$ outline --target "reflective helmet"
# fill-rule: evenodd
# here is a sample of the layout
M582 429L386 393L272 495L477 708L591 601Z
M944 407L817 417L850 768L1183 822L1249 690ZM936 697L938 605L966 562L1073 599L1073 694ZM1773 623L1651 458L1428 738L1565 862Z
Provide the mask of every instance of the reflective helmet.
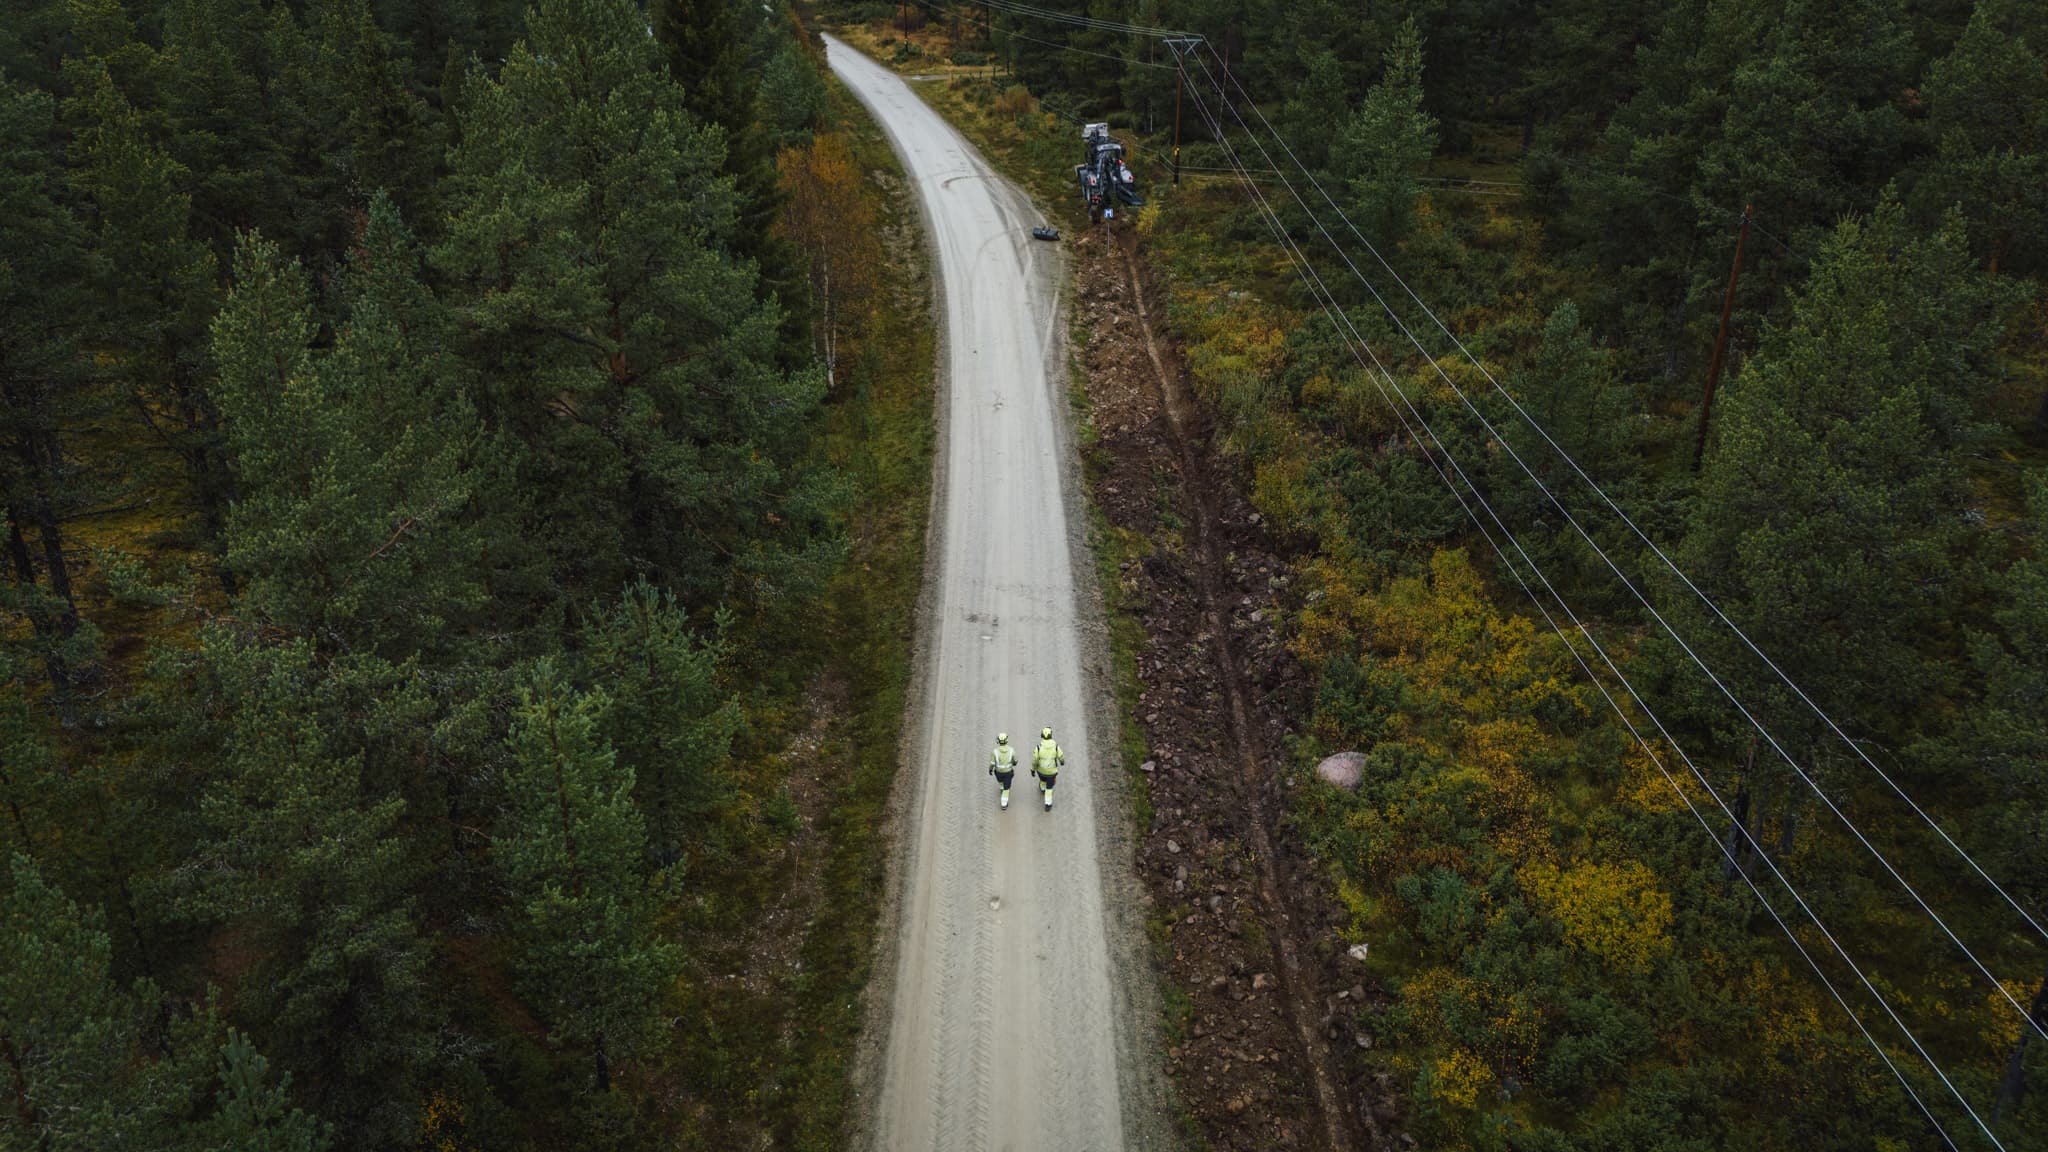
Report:
M1053 735L1052 729L1048 726L1041 729L1041 739L1051 739Z
M1008 738L1007 733L999 733L996 739L997 745L1006 745L1008 742Z

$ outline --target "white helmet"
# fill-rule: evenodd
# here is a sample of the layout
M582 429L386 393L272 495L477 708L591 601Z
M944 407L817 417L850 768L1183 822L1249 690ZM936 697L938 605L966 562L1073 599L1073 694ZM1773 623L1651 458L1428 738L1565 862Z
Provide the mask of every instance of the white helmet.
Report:
M1053 735L1052 729L1048 726L1041 729L1041 739L1051 739Z
M1006 745L1008 742L1008 738L1007 733L999 733L996 739L997 745Z

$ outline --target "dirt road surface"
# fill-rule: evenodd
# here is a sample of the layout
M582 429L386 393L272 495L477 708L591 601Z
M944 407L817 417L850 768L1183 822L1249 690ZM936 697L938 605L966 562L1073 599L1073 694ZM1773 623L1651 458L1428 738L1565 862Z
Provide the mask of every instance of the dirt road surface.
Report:
M1105 907L1105 868L1100 831L1117 821L1097 743L1107 748L1110 734L1088 731L1103 690L1084 672L1087 645L1076 595L1079 514L1062 382L1057 250L1029 238L1036 211L897 76L828 36L829 64L885 128L921 201L941 296L940 468L931 547L937 575L927 592L920 712L913 726L919 753L903 804L894 970L879 973L889 999L869 1124L871 1145L894 1152L985 1150L1104 1152L1152 1142L1135 1133L1143 1105L1126 1098L1137 1076L1140 1024L1120 982L1131 979L1130 951ZM1005 730L1026 754L1042 725L1051 725L1069 757L1048 813L1026 773L1019 771L1009 811L998 810L996 783L984 773L994 735Z

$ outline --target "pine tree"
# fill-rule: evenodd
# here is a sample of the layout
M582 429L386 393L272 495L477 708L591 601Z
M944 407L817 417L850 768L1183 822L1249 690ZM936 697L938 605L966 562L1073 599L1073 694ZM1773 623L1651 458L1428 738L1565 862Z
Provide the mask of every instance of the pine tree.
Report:
M470 503L475 487L467 461L475 442L474 415L460 389L462 375L449 353L446 313L416 279L418 255L388 199L375 198L343 282L348 314L332 347L316 354L310 348L317 325L302 274L268 240L246 238L237 257L237 285L214 325L214 352L221 369L217 390L240 496L227 527L228 563L249 582L243 606L328 650L381 651L400 659L440 640L449 620L473 612L479 604L478 530Z
M279 122L276 90L264 62L281 55L284 47L274 42L280 28L296 35L296 24L286 6L268 15L256 0L168 0L161 12L163 45L158 63L151 71L157 103L169 122L168 151L190 175L194 232L216 255L231 252L238 231L260 228L268 234L297 238L293 225L296 195L283 145L293 131Z
M297 1074L321 1114L335 1118L346 1144L380 1143L403 1138L413 1121L420 1081L438 1062L439 1009L428 993L428 949L415 921L409 893L417 869L398 825L404 805L396 797L365 794L359 739L337 737L324 717L334 711L335 676L316 664L306 643L255 645L221 625L202 637L200 693L229 703L222 737L200 801L201 840L159 886L158 895L181 920L232 928L255 965L236 992L235 1013L266 1038L265 1046Z
M2003 886L2038 919L2048 908L2048 482L2036 477L2031 484L2029 507L2035 554L2012 565L2000 581L2006 605L1995 615L2000 634L1974 637L1972 659L1985 681L1986 699L1957 737L1963 779L1982 780L1986 802L1970 823L1980 857L1987 860ZM2001 1081L1994 1119L2015 1116L2025 1101L2031 1031L2022 1029L2013 1043ZM2038 1019L2048 1001L2048 980L2036 986L2032 1010Z
M81 471L66 452L66 439L93 407L79 344L92 309L83 276L85 252L79 223L59 197L52 100L0 76L0 219L8 222L0 231L0 514L4 514L12 582L8 606L30 618L51 683L61 698L93 675L97 660L95 632L80 618L63 524L85 502Z
M1927 127L1938 149L1915 193L1915 201L1934 213L1960 204L1970 226L1974 247L1984 255L1991 271L2039 272L2048 256L2048 65L2017 28L2015 15L2006 0L1982 0L1950 54L1930 64L1924 88L1928 109Z
M531 671L509 739L514 761L504 780L509 809L493 839L493 854L511 897L520 988L559 1044L591 1058L598 1091L609 1091L614 1065L642 1054L656 1039L664 1000L677 975L679 950L655 937L643 868L646 831L632 796L635 780L602 737L610 702L603 692L576 693L545 659Z
M1406 237L1411 227L1417 190L1415 174L1434 152L1436 120L1423 110L1422 42L1413 19L1407 20L1386 52L1384 73L1339 135L1331 167L1346 181L1351 219L1375 245L1388 249Z
M65 117L73 129L73 183L92 206L93 285L103 308L95 342L119 352L118 372L132 407L154 435L182 461L191 483L203 541L220 551L225 509L234 497L224 458L218 412L207 390L207 325L217 304L213 255L189 234L190 198L180 190L190 175L153 141L143 116L117 88L107 59L126 55L134 45L120 26L105 37L106 55L68 63L66 73L74 94L66 103ZM235 591L228 568L220 569L227 592Z
M454 156L453 219L434 259L457 284L471 359L487 385L480 408L517 475L505 484L522 506L528 530L548 549L558 588L607 596L640 571L694 600L736 590L760 599L815 579L837 552L823 530L830 487L798 475L791 464L823 391L822 372L783 373L776 365L779 313L756 298L753 269L727 255L735 224L731 183L719 174L718 133L693 126L681 89L667 77L636 9L621 0L546 0L496 79L473 79Z
M685 108L703 125L714 125L722 131L722 171L732 178L736 198L734 228L729 242L735 254L756 263L760 279L756 289L763 300L774 300L781 308L786 368L796 368L806 361L809 344L804 315L808 305L807 286L796 251L773 227L783 201L777 179L775 149L759 128L759 87L742 21L740 0L659 0L651 6L655 36L663 46L671 78L682 88Z
M0 891L0 1074L0 1147L66 1152L136 1152L172 1146L172 1128L164 1109L176 1096L159 1067L143 1057L142 1022L156 995L144 984L133 997L112 978L112 948L96 917L79 908L47 882L27 856L13 856L9 881Z
M1786 324L1772 330L1729 391L1720 414L1680 562L1787 672L1849 729L1902 739L1946 678L1924 650L1959 588L1958 551L1966 541L1960 456L1981 432L1979 407L1994 376L1992 360L2009 294L1974 269L1958 218L1929 238L1914 237L1894 200L1867 217L1849 218L1834 232ZM1783 739L1802 756L1824 742L1814 720L1735 650L1717 630L1706 644L1710 664L1758 672L1735 685L1739 695L1769 702L1765 718L1785 724Z
M230 1030L223 1038L211 1003L189 1019L175 1016L165 996L147 980L124 989L114 980L111 944L94 913L80 908L49 883L27 856L13 856L10 882L0 886L0 1067L8 1074L0 1083L0 1148L61 1152L320 1152L328 1145L321 1124L288 1102L289 1078L269 1083L268 1063L245 1037Z
M1729 213L1750 202L1790 238L1816 240L1847 211L1870 211L1903 157L1908 138L1904 115L1896 103L1912 76L1912 48L1902 0L1805 0L1787 4L1764 39L1768 51L1750 54L1733 70L1724 121L1700 157L1696 195ZM1709 270L1698 295L1710 300L1719 294L1720 277Z
M666 866L680 859L690 841L702 835L709 817L731 799L726 760L742 719L739 703L721 688L722 645L696 638L675 598L642 582L627 589L617 608L596 614L584 634L592 670L611 698L604 729L609 743L633 779L636 804L646 818L650 852Z
M243 1034L231 1030L220 1050L217 1114L203 1126L206 1152L321 1152L330 1145L325 1132L316 1120L289 1104L289 1075L271 1083L268 1062Z
M0 845L10 854L35 855L52 830L52 812L48 810L61 777L59 767L42 730L42 721L31 708L27 690L12 654L0 649Z

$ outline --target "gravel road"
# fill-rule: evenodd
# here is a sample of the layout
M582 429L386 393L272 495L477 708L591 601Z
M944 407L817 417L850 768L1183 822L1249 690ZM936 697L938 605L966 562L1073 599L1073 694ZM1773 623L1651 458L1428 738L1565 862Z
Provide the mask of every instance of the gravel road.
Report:
M1037 211L896 75L828 36L829 63L886 130L921 203L941 290L940 462L931 547L937 573L927 590L921 699L912 723L918 755L900 816L894 970L880 973L889 1000L874 1029L885 1029L868 1125L878 1150L1106 1152L1127 1147L1127 1125L1150 1108L1126 1100L1120 1087L1148 1082L1134 1071L1139 1028L1128 998L1129 947L1113 944L1103 875L1125 867L1100 859L1116 818L1107 782L1092 779L1100 755L1088 721L1102 715L1101 687L1083 672L1087 646L1076 598L1077 510L1062 375L1057 251L1028 237ZM1026 753L1043 725L1051 725L1069 756L1050 812L1043 811L1028 774L1020 770L1007 812L984 768L995 733L1004 729Z

